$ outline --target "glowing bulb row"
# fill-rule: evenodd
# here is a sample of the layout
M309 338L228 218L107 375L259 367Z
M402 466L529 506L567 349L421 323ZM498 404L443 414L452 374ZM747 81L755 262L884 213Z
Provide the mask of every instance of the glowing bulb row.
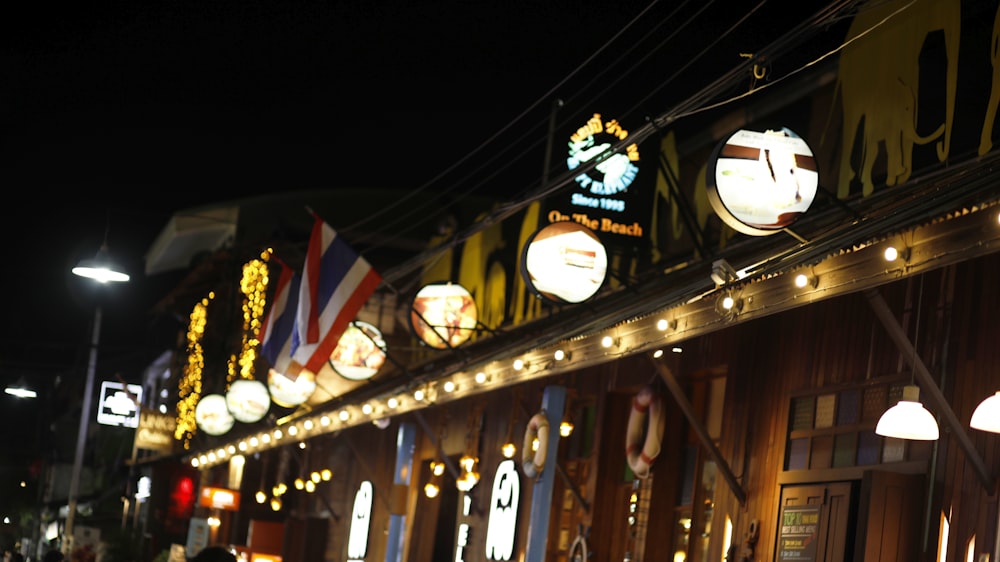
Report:
M335 419L341 422L339 428L359 422L351 410L362 414L381 427L392 413L398 409L420 407L452 394L457 397L475 393L477 389L504 379L503 364L475 371L470 378L468 373L456 373L446 380L428 384L413 390L411 394L398 394L365 402L359 405L348 405L333 413L325 414L316 419L307 419L298 424L261 433L213 451L202 453L192 458L190 464L195 467L212 465L224 461L230 455L269 448L277 445L286 436L304 441L319 425L321 434L330 431ZM560 343L539 357L535 351L529 357L514 358L509 365L513 373L527 372L534 373L536 365L541 365L539 371L557 364L562 368L569 368L574 354ZM618 335L602 334L592 340L604 349L622 346L622 340ZM677 329L678 321L673 318L662 318L657 320L656 327L660 332Z

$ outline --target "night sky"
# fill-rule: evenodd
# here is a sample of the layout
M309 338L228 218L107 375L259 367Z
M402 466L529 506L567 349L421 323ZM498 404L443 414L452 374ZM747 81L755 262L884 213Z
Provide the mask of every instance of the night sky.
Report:
M96 294L68 271L80 258L93 256L105 238L113 255L133 272L133 281L103 294L102 358L123 364L142 351L154 327L148 311L179 279L173 275L144 276L143 255L176 210L267 193L348 187L387 187L430 190L445 197L476 190L506 200L525 192L541 175L550 108L557 97L566 103L559 115L562 128L595 111L612 112L636 126L744 62L740 55L764 46L812 10L797 3L766 6L729 35L727 30L744 16L728 4L621 1L598 3L558 2L261 2L225 0L216 2L118 1L60 5L36 3L6 12L0 34L0 182L6 194L0 227L4 244L6 314L0 357L0 383L26 377L49 389L57 376L81 385ZM19 439L8 429L4 442Z

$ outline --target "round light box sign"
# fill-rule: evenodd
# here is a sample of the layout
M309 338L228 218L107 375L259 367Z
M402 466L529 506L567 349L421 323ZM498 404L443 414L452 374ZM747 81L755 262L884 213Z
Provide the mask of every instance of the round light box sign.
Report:
M460 285L451 283L435 283L426 285L418 291L411 305L410 322L414 334L428 346L438 349L446 349L458 347L470 339L478 325L478 314L476 304L468 290Z
M290 408L295 407L305 402L313 393L316 389L316 379L315 374L304 369L294 379L273 369L268 370L268 387L273 403L283 407Z
M236 420L243 423L253 423L258 421L266 415L269 409L271 401L267 386L261 381L246 379L237 379L231 383L226 395L227 408Z
M549 301L559 304L584 302L594 296L605 282L608 262L606 248L592 230L575 222L568 221L554 223L539 229L530 237L522 250L521 275L530 289L537 295Z
M225 434L234 426L235 419L228 409L225 396L219 394L211 394L201 397L195 409L195 420L199 429L209 435L216 436Z
M817 163L809 146L792 131L784 128L778 131L768 130L763 132L738 130L720 143L715 149L708 162L707 178L708 198L714 210L724 223L741 233L758 236L774 234L789 226L808 210L816 195L818 183Z
M383 365L386 359L386 344L380 331L374 326L368 323L360 321L356 321L349 325L340 338L337 346L330 358L330 363L335 372L347 379L357 381L371 379Z

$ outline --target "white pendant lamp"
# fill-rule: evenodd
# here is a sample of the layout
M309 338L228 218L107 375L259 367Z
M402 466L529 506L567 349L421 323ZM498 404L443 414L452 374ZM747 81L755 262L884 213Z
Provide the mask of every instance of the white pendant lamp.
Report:
M993 395L988 397L981 402L973 413L970 423L970 427L981 430L996 433L1000 433L1000 390Z
M884 413L878 421L875 432L880 435L894 438L916 440L937 440L939 436L939 428L934 417L919 401L919 387L915 385L908 385L903 387L903 395L900 401Z

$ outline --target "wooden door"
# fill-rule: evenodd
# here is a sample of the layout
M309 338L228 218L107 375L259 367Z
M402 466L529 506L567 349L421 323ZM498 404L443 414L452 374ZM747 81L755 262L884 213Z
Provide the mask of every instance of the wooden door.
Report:
M921 474L906 474L884 471L866 471L862 482L859 510L857 556L857 562L911 562L919 559L921 548L921 521L924 513L925 477Z
M849 562L853 553L854 507L856 503L856 485L849 482L787 486L782 489L781 508L778 524L778 538L775 551L775 561L780 562Z

